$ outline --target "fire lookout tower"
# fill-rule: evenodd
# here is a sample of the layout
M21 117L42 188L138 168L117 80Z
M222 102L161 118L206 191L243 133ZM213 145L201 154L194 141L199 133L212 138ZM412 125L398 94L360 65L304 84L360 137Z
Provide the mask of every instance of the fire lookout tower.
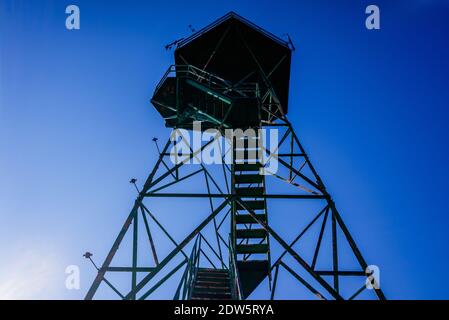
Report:
M167 298L168 293L175 299L246 299L254 296L260 299L288 298L349 299L385 298L373 270L369 267L348 230L323 182L311 162L287 118L292 44L277 37L232 12L178 43L175 52L175 65L171 66L156 87L151 102L168 127L175 131L161 149L155 140L159 154L157 162L141 189L132 209L97 274L85 298L91 300L100 289L110 289L121 299ZM210 165L194 159L220 145L221 165ZM187 134L201 134L212 131L218 133L211 139L192 145ZM279 139L268 147L264 130L275 130ZM282 284L289 290L275 291L279 283L290 279L299 285L296 292L292 281ZM225 130L255 133L227 138ZM184 206L187 200L206 201L197 208ZM268 169L269 161L277 161L276 170ZM120 258L119 251L131 254ZM170 228L181 234L175 237ZM205 209L208 214L202 215L198 212ZM112 265L124 262L125 266ZM160 203L169 200L165 206Z

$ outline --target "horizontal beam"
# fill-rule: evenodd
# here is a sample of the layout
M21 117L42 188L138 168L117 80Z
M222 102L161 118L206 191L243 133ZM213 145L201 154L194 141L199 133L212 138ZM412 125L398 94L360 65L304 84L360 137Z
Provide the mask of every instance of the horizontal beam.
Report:
M233 196L232 194L218 194L196 193L146 193L144 197L162 197L177 198L175 197L182 198L229 198ZM324 199L327 198L323 195L304 195L282 194L266 194L264 195L258 195L257 198L270 199ZM254 197L256 196L251 196Z
M315 270L316 273L323 276L362 276L366 276L366 273L363 271L322 271Z

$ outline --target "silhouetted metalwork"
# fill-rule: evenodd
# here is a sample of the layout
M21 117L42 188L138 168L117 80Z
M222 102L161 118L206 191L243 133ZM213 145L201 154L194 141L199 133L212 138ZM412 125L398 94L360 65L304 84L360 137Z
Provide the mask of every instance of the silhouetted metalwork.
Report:
M168 46L175 46L175 65L171 66L155 89L152 103L169 128L192 130L193 123L201 120L203 131L212 128L222 132L226 129L276 129L281 133L278 145L274 151L266 147L260 134L254 137L255 149L264 151L269 157L276 157L280 167L276 172L265 171L264 164L250 157L250 138L242 137L242 145L231 143L232 164L222 161L221 166L212 168L199 161L196 165L185 165L212 147L215 139L203 142L187 154L178 154L176 149L183 140L169 139L161 149L154 138L160 156L140 191L134 178L130 181L139 193L134 205L101 267L87 294L85 299L92 299L103 282L122 299L148 299L171 280L176 278L178 285L173 288L173 299L247 299L266 282L267 299L275 299L281 270L313 297L320 299L354 299L367 290L365 284L366 278L376 289L372 290L379 299L385 299L355 242L344 223L334 202L300 142L287 117L291 56L294 46L288 35L288 43L234 13L230 13L187 38L174 42ZM176 240L147 205L156 199L173 198L173 210L165 213L173 217L175 212L191 214L186 208L176 209L174 200L191 199L204 199L210 210L208 215L180 241ZM298 202L287 219L268 214L269 209L283 211L282 204L271 205L270 201L281 200ZM129 267L111 266L120 246L132 253ZM108 276L122 272L130 276L130 288L120 290ZM152 235L155 227L165 239L164 249L170 243L173 248L163 253ZM151 261L139 259L139 249L144 243L139 234L143 231L147 241L145 252L151 253ZM296 226L303 223L301 231L288 241L282 234L287 224L289 230ZM348 286L343 279L356 277L362 280ZM128 232L132 237L129 247L122 244ZM182 226L174 218L169 225L179 230ZM356 263L349 267L343 266L352 257ZM183 159L173 163L169 157L174 155ZM239 151L246 155L241 160L234 156ZM226 158L226 151L222 150L221 159ZM296 298L310 297L303 293ZM306 212L311 214L306 222ZM341 252L345 245L349 250ZM92 261L91 254L85 256Z

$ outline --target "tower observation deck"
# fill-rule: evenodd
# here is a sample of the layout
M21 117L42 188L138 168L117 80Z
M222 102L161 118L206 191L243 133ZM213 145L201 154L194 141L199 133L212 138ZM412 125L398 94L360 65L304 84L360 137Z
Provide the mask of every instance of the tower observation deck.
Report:
M156 88L152 103L165 120L168 127L182 127L191 128L192 121L204 120L204 128L217 127L243 128L258 126L262 122L269 122L272 118L287 115L290 76L291 50L287 43L234 13L230 13L222 18L179 43L175 53L175 65L171 66Z

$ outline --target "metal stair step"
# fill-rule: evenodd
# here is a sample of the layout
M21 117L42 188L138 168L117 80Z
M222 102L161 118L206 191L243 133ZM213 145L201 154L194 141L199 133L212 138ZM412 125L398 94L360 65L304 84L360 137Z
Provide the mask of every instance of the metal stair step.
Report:
M268 245L266 244L244 244L240 245L236 245L236 253L238 254L242 254L255 253L253 254L262 253L267 253L268 251Z
M231 294L230 293L228 294L222 293L224 294L204 293L192 293L192 295L191 299L194 300L202 299L207 300L216 300L229 299L231 298Z
M248 146L246 140L245 142L245 146L240 146L234 145L234 151L256 151L261 149L260 146L256 145L254 145Z
M208 288L220 288L226 289L224 288L229 288L230 284L230 280L229 279L225 282L220 282L202 281L195 281L194 285L195 287Z
M258 174L245 174L243 175L235 175L234 177L234 181L236 184L245 183L262 183L263 181L263 176L262 176Z
M260 167L261 169L261 165L260 163L256 163L250 164L247 163L243 164L235 164L234 166L234 170L237 171L259 171Z
M212 280L217 282L222 281L227 281L229 280L229 276L228 275L224 276L218 275L213 275L197 274L197 279L202 280Z
M245 196L250 197L255 196L253 197L262 196L264 193L264 188L260 187L253 187L249 188L248 187L244 188L237 188L235 189L236 193L236 195L241 196Z
M250 153L246 152L243 154L235 154L234 157L235 161L236 159L236 163L250 163L255 164L259 158L257 152L254 152Z
M268 235L267 234L266 230L262 229L240 229L236 230L236 237L241 239L242 238L264 238Z
M201 267L197 269L199 273L200 272L209 272L224 273L228 273L228 270L226 269L221 269L207 268L203 268Z
M261 210L265 209L265 201L261 200L255 200L253 201L240 201L244 204L250 209L255 210ZM248 209L244 208L242 204L238 203L236 203L236 210L246 210Z
M251 215L247 214L243 215L236 215L235 217L237 225L238 224L244 224L251 223L255 224L258 223ZM263 222L266 222L266 214L256 214L257 219Z
M202 287L221 288L229 288L229 279L225 282L204 281L197 279L195 282L195 287Z
M253 157L250 158L245 155L243 158L235 158L235 164L257 164L260 159L257 156Z
M246 140L251 139L256 140L260 139L260 135L251 136L245 135L241 135L243 136L237 136L236 139L238 138L240 140Z
M236 222L238 224L256 224L258 223L251 215L247 214L241 214L235 216ZM264 222L266 222L266 214L256 214L256 218L261 221Z
M227 273L217 272L207 272L197 271L197 274L200 276L204 276L221 277L228 277L229 274L226 272Z
M246 140L242 140L235 144L234 143L233 149L234 153L237 152L245 152L250 151L258 153L257 152L257 151L261 150L261 145L259 141L257 140L252 140L250 141Z
M228 270L223 269L198 268L196 273L196 277L193 284L193 288L191 296L191 300L212 300L229 299L231 298L230 279Z
M227 293L230 291L230 287L217 287L199 286L194 286L193 291L195 293Z
M191 300L227 300L231 299L231 294L221 294L217 295L204 293L200 293L193 295L192 293Z
M211 275L224 276L228 276L228 270L224 269L212 269L198 268L197 270L197 274L200 275Z
M226 276L228 275L228 271L227 270L213 269L210 270L206 269L198 269L197 272L197 274L204 274L213 275Z

